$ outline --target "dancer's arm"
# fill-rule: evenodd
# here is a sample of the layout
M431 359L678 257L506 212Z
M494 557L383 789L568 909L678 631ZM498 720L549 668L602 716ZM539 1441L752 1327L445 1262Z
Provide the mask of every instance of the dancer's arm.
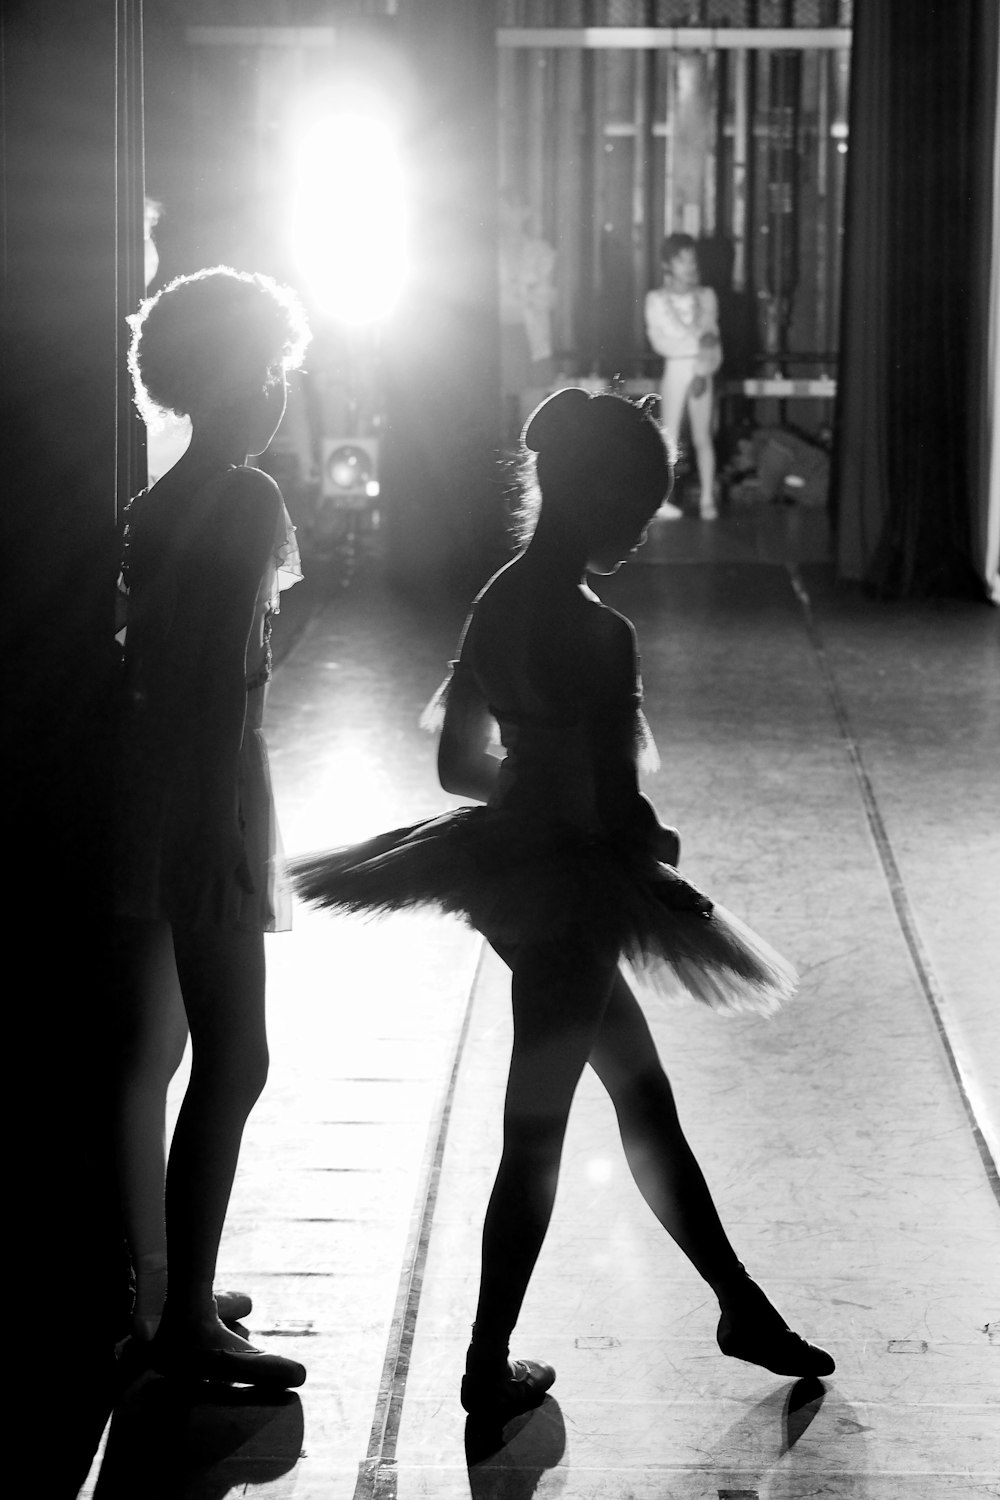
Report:
M651 801L640 791L636 766L635 728L638 669L635 635L630 622L611 611L602 612L601 637L595 657L596 693L593 736L599 805L603 823L611 831L646 843L656 859L676 866L679 855L679 837L675 829L662 824Z
M664 319L662 298L656 290L646 293L644 305L644 317L646 334L649 342L656 353L664 357L669 357L671 350L669 332Z
M718 318L718 300L715 291L710 287L701 287L699 291L700 321L699 352L696 368L699 376L704 377L715 374L722 362L722 354Z
M218 503L214 556L206 575L199 625L201 638L196 669L199 741L201 749L201 797L196 816L207 862L229 870L244 857L238 818L238 760L244 732L246 709L246 661L250 633L255 619L258 590L272 549L281 502L279 489L267 475L243 471Z
M452 794L484 802L488 801L496 784L500 762L488 751L493 739L495 722L472 670L460 659L456 664L448 691L438 754L438 774L442 788Z

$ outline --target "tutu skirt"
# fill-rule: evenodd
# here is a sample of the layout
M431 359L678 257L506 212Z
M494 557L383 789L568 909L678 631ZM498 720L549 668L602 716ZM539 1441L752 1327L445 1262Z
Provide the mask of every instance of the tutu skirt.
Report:
M736 917L711 901L636 843L591 835L573 826L532 821L502 808L474 806L387 832L360 843L291 860L288 869L299 896L310 904L339 911L378 914L428 905L460 916L498 945L568 943L593 950L596 961L624 959L663 993L683 993L718 1010L769 1013L794 994L798 977L784 958Z

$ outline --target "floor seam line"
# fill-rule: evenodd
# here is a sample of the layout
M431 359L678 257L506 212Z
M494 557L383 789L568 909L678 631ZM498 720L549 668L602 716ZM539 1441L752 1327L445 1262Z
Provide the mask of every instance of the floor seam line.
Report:
M940 986L920 935L916 920L863 757L826 650L824 638L814 614L810 597L796 563L786 563L792 588L800 605L807 635L820 669L857 784L896 916L953 1077L991 1190L1000 1204L1000 1175L986 1136L981 1127L963 1071L952 1046L943 1015L945 1004Z
M396 1464L396 1443L422 1289L423 1277L457 1082L471 1023L474 1002L486 951L485 939L480 941L450 1068L440 1103L429 1131L420 1187L415 1196L409 1235L403 1257L394 1310L366 1456L359 1466L354 1500L383 1500L384 1478L394 1473Z

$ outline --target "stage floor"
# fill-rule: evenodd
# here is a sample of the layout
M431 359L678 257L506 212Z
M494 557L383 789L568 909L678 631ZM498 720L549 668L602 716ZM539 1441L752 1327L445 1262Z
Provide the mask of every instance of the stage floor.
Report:
M147 1374L125 1391L83 1494L107 1500L191 1500L247 1493L300 1500L528 1500L531 1496L584 1500L975 1500L1000 1495L1000 1153L996 773L1000 728L998 619L988 606L876 604L832 582L823 514L766 508L709 524L686 520L658 525L643 556L600 590L637 623L649 717L663 762L645 787L683 837L685 872L789 954L803 975L799 999L772 1020L720 1017L690 1004L651 1002L649 1013L686 1127L739 1253L794 1326L835 1353L839 1369L824 1383L788 1382L718 1353L713 1298L651 1217L628 1175L609 1104L588 1075L575 1102L554 1218L513 1348L556 1364L559 1379L541 1409L507 1428L501 1447L468 1438L457 1390L476 1293L479 1230L496 1162L509 1026L505 970L472 933L446 918L407 916L373 924L297 910L295 932L268 939L272 1079L249 1125L222 1252L219 1283L253 1292L253 1339L307 1363L308 1384L275 1402L244 1392L185 1391ZM295 642L271 685L269 742L285 845L292 852L345 841L455 805L436 787L434 742L416 724L453 651L464 609L446 598L425 606L390 593L372 564L332 598L302 592Z

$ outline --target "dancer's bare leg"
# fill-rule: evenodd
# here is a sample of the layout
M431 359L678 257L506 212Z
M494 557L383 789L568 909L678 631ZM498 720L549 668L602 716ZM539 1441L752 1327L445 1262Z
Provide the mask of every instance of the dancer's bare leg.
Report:
M167 1169L166 1212L170 1281L162 1328L171 1342L243 1351L249 1345L219 1321L212 1292L216 1261L246 1120L266 1081L268 1064L264 1006L265 966L262 933L205 929L197 932L174 930L174 946L179 979L192 1040L192 1072L176 1124Z
M723 1227L703 1174L682 1130L669 1080L660 1062L646 1019L626 980L618 973L589 1060L616 1108L626 1158L635 1181L654 1214L706 1282L715 1289L740 1275L743 1269Z
M508 1344L550 1220L571 1100L597 1034L614 978L614 967L605 962L596 965L588 955L559 948L525 945L515 952L502 954L511 965L514 1036L505 1106L503 1152L483 1228L482 1277L468 1370L485 1375L506 1368Z
M645 1017L627 982L617 975L589 1060L607 1089L617 1113L623 1145L632 1174L652 1211L718 1297L720 1306L718 1341L724 1352L782 1374L802 1376L831 1374L835 1365L829 1353L794 1334L760 1288L749 1278L726 1234L700 1168L680 1126L670 1084L660 1062Z
M678 444L687 401L688 389L693 375L694 361L687 359L666 359L660 386L661 401L660 416L661 425L673 444ZM656 513L660 519L674 519L683 515L683 511L668 498Z
M116 1030L121 1049L118 1078L119 1094L116 1122L116 1153L124 1230L130 1251L136 1285L132 1322L133 1336L144 1342L152 1338L158 1326L167 1288L167 1258L164 1204L166 1159L165 1120L168 1085L182 1062L188 1031L174 958L172 934L168 923L120 920L115 932Z
M714 519L717 514L715 499L715 481L716 463L713 437L714 397L712 377L703 376L692 383L687 395L687 410L698 471L700 488L700 513L703 519Z

